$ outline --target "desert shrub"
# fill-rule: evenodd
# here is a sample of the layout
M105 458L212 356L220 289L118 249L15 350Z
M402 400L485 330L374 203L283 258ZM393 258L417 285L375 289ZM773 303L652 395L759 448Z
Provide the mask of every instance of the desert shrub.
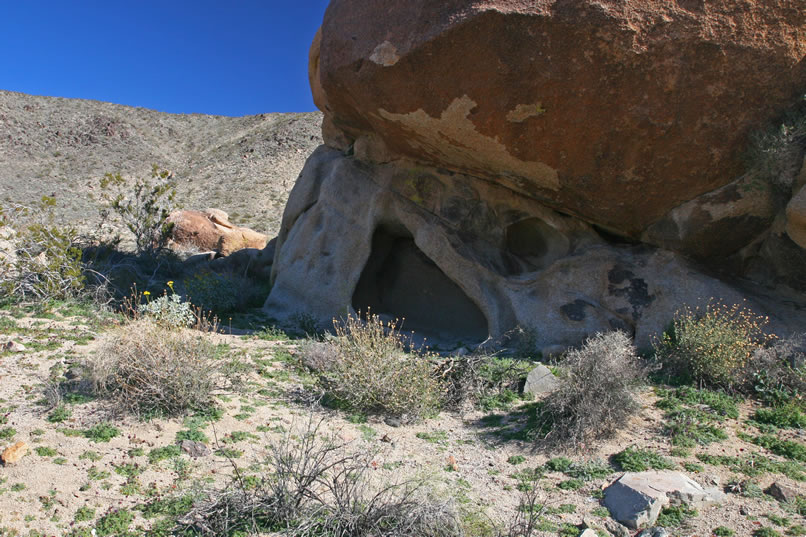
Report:
M731 389L740 388L745 382L746 367L755 351L771 338L763 332L768 319L755 315L752 311L741 305L730 306L719 303L709 303L706 307L694 309L686 307L676 313L670 329L654 342L655 355L665 374L685 383L695 383L703 387Z
M802 349L806 348L806 336L802 335L776 340L772 346L757 349L753 354L748 366L748 375L753 394L766 404L773 406L785 406L790 405L803 406L806 393L806 357Z
M252 284L247 278L229 273L219 273L209 270L200 270L179 281L179 288L181 292L189 301L205 310L221 313L235 311L245 303L249 297Z
M337 403L355 411L370 413L378 413L415 420L436 411L441 405L441 390L429 356L418 352L406 352L407 341L394 322L385 322L377 315L368 315L366 321L349 314L345 320L334 322L335 336L321 343L311 343L305 346L302 360L310 367L319 373L320 380L327 394Z
M144 416L175 415L207 409L215 404L214 393L218 390L236 387L239 379L238 369L221 356L218 348L196 332L184 329L169 329L146 318L122 326L112 333L101 350L86 361L83 368L87 377L92 383L97 394L109 399L120 409Z
M137 313L141 315L145 315L153 319L156 323L164 325L171 328L188 327L192 326L196 320L196 316L192 304L186 301L183 301L177 293L165 294L153 300L148 300L137 307Z
M802 150L806 143L806 95L804 95L793 105L775 123L750 135L750 149L748 153L748 159L751 170L770 183L788 193L791 189L802 159Z
M469 355L448 357L440 363L437 374L444 387L446 403L453 407L459 407L466 403L476 405L485 410L505 409L520 398L519 392L529 372L535 366L531 361L500 357L483 351L478 351Z
M630 338L623 332L618 331L607 333L599 333L587 340L582 347L572 350L565 355L558 388L547 397L538 420L552 427L542 440L545 445L554 447L563 446L569 448L581 447L593 440L606 437L624 425L626 421L639 407L631 394L637 385L643 381L644 372Z
M270 531L292 536L332 535L359 537L409 536L438 537L459 536L463 534L458 514L450 500L436 500L421 480L379 485L369 482L371 463L376 452L350 452L344 443L319 431L321 424L311 417L303 428L291 431L280 440L269 444L267 460L263 463L271 472L246 481L237 470L234 483L222 492L212 494L209 500L198 504L178 522L177 531L206 536L253 534Z
M0 239L0 294L9 302L38 302L76 298L88 294L91 290L85 287L85 267L82 261L82 248L88 239L79 233L75 228L55 220L52 210L56 202L54 198L45 196L36 207L27 207L13 203L0 208L0 230L4 231Z
M171 212L179 207L175 202L176 184L171 173L153 165L150 179L136 178L131 186L120 174L107 173L100 182L101 192L101 200L104 204L101 213L102 220L115 219L133 234L136 252L152 256L165 248L170 236L172 226L164 222Z

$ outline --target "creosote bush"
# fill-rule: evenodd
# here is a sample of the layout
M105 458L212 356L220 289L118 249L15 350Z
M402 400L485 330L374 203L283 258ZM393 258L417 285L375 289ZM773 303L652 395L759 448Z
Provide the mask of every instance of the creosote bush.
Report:
M590 445L591 441L609 436L624 425L626 421L639 407L632 395L635 387L644 380L644 372L630 338L622 331L599 333L588 339L581 348L572 350L565 355L558 388L547 397L538 417L539 429L549 432L537 441L546 447L583 448Z
M801 334L775 341L771 346L758 349L754 352L748 368L748 376L753 394L766 404L774 407L787 406L801 407L806 412L806 347L806 334Z
M185 329L169 329L146 318L122 326L114 332L98 353L87 360L83 367L97 394L108 399L122 410L145 416L163 415L168 416L207 409L215 404L214 395L217 390L236 388L239 382L239 367L221 356L217 347L197 332Z
M270 444L265 466L270 470L248 484L237 468L234 483L223 492L212 494L209 500L198 504L180 520L177 529L184 534L211 536L256 534L270 531L298 537L309 536L380 537L389 536L458 537L464 534L457 511L450 499L437 500L429 492L423 481L417 480L400 483L373 484L369 478L375 452L351 452L345 443L321 432L321 423L311 416L303 428L287 433L281 440Z
M161 169L154 164L150 179L136 178L131 186L120 174L107 173L100 182L101 192L101 201L105 204L101 212L102 219L115 218L130 231L134 238L136 253L152 256L166 247L173 226L165 222L170 213L180 206L175 202L176 190L176 183L171 172Z
M694 383L702 387L733 389L741 388L744 383L748 365L755 351L763 346L772 336L765 335L764 328L768 321L765 317L758 316L742 305L727 305L719 303L709 303L706 307L693 309L687 306L676 313L671 327L654 344L655 355L665 374L685 383Z
M342 405L351 409L368 413L379 413L414 420L435 412L441 405L441 391L430 356L424 353L406 352L407 341L395 322L384 322L378 315L370 314L365 321L349 314L344 321L334 321L335 336L322 343L310 343L303 351L303 361L318 373L328 395Z

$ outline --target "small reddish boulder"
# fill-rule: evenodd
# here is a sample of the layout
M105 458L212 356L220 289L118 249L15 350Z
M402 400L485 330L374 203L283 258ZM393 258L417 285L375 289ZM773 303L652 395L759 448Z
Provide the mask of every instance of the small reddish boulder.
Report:
M224 256L245 248L254 248L261 249L265 247L268 240L266 235L245 227L239 227L229 222L227 213L217 209L207 209L203 211L185 210L173 211L166 221L172 225L170 246L175 249L187 249L194 248L200 251L215 251Z
M25 442L21 441L5 449L0 457L4 465L9 465L18 462L21 458L27 454L29 448Z

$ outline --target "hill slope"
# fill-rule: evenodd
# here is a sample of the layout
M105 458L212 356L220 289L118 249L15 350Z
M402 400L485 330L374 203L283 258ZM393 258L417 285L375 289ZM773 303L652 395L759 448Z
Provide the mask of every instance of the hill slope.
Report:
M34 96L0 90L0 201L12 201L29 204L44 195L56 195L61 216L70 221L87 221L96 214L92 196L101 177L108 172L120 173L126 177L150 174L152 163L174 172L179 181L178 195L180 203L189 208L215 207L229 212L233 221L275 235L287 196L308 155L321 143L321 113L267 114L234 118L221 116L172 114L96 101Z

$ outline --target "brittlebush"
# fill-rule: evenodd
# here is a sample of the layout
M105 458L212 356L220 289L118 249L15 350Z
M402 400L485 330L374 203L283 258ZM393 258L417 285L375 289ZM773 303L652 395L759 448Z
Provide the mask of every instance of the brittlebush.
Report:
M768 322L766 317L758 316L742 304L728 305L713 301L703 308L691 308L687 306L676 312L672 325L654 344L655 355L665 370L680 381L697 384L703 387L734 389L744 382L746 367L754 352L775 336L766 334L764 329Z

